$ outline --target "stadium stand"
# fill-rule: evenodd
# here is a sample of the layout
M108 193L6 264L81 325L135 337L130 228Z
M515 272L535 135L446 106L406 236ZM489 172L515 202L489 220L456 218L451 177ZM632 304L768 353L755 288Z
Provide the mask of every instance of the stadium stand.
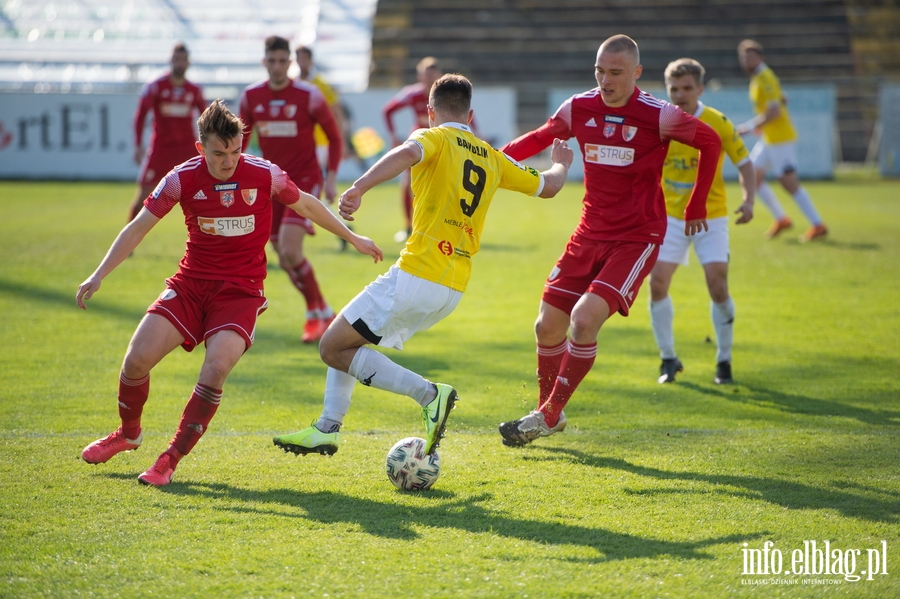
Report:
M641 46L644 86L660 82L665 65L674 58L691 55L707 67L708 80L731 86L746 86L746 77L739 68L735 51L738 41L749 36L764 44L772 66L785 83L834 82L838 96L838 119L843 161L864 161L877 115L878 84L886 78L899 76L900 13L897 0L854 0L750 1L710 0L686 2L675 0L560 0L550 3L522 0L380 0L374 21L372 87L397 87L412 81L415 63L421 56L439 56L446 71L458 71L471 77L476 84L514 85L518 93L518 119L520 130L529 130L545 121L549 87L595 86L590 68L599 42L616 32L633 36Z
M318 64L336 86L345 91L362 91L367 87L370 61L371 25L376 0L236 0L224 3L207 0L161 0L123 1L97 0L14 0L0 4L0 89L47 91L134 91L166 68L172 45L183 40L191 51L192 65L189 76L216 95L227 97L238 94L241 87L265 75L260 66L264 38L273 34L316 47Z

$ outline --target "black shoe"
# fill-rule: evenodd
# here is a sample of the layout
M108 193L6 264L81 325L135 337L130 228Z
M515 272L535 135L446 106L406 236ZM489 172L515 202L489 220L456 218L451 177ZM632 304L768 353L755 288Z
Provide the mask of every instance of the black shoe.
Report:
M716 370L716 374L714 380L715 384L732 384L733 381L730 361L722 361L717 363Z
M672 358L670 359L663 359L660 368L660 375L658 379L658 383L670 383L675 382L675 376L677 372L683 372L683 363L677 358Z

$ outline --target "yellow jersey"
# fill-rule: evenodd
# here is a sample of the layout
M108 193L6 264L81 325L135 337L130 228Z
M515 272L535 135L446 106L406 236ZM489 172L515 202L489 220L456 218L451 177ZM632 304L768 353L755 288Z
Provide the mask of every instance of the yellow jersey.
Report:
M786 101L781 89L779 80L772 70L762 62L751 78L749 89L750 100L754 107L755 114L765 113L768 106L774 102L779 102L781 113L778 117L762 126L762 139L765 143L772 144L791 142L798 138L790 119Z
M458 123L446 123L438 127L415 130L408 139L421 147L423 157L411 170L411 187L414 194L412 232L398 260L398 267L408 273L462 292L466 289L471 273L471 259L478 252L486 215L495 192L500 188L538 196L543 188L543 176L534 169L521 164L476 137L468 126Z
M335 106L338 104L340 97L337 91L325 81L323 77L315 71L312 77L305 80L316 86L323 95L327 104L334 114ZM328 139L324 131L320 125L316 124L314 131L314 138L317 147L328 146L329 144Z
M722 171L725 153L736 166L740 166L749 160L749 153L741 137L737 132L734 125L723 113L700 102L697 110L693 116L712 127L722 140L722 150L719 156L715 176L707 198L706 206L708 219L728 216L725 187ZM673 140L670 143L663 170L662 185L665 197L667 214L678 219L684 220L685 209L697 178L698 150Z

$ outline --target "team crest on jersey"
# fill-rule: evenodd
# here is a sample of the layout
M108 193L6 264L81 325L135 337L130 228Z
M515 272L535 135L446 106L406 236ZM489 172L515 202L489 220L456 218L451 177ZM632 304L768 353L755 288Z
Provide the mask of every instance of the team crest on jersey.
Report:
M635 136L639 128L632 126L623 126L622 131L622 135L625 141L631 141Z
M453 252L453 247L451 243L447 240L443 240L438 243L438 248L441 253L449 257Z
M603 133L606 138L610 138L615 134L616 128L616 123L606 123L604 127Z
M241 192L244 202L249 205L253 205L257 198L257 189L242 189Z
M230 191L226 191L220 192L220 201L223 206L227 208L231 206L234 203L235 199L234 191L228 190Z
M284 113L287 118L292 119L296 115L298 106L291 104L284 106Z

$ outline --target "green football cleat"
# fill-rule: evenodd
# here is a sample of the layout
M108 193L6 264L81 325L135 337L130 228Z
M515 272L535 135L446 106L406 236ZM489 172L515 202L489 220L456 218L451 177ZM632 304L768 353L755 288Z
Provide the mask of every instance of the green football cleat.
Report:
M273 443L287 452L291 452L295 454L303 454L318 453L324 455L333 455L339 450L340 432L324 433L314 425L295 433L277 436L273 438Z
M441 439L444 435L446 423L449 413L454 407L458 397L454 388L445 384L435 383L437 394L436 398L426 406L422 408L422 416L426 431L426 443L425 452L428 456L433 453L437 448Z

